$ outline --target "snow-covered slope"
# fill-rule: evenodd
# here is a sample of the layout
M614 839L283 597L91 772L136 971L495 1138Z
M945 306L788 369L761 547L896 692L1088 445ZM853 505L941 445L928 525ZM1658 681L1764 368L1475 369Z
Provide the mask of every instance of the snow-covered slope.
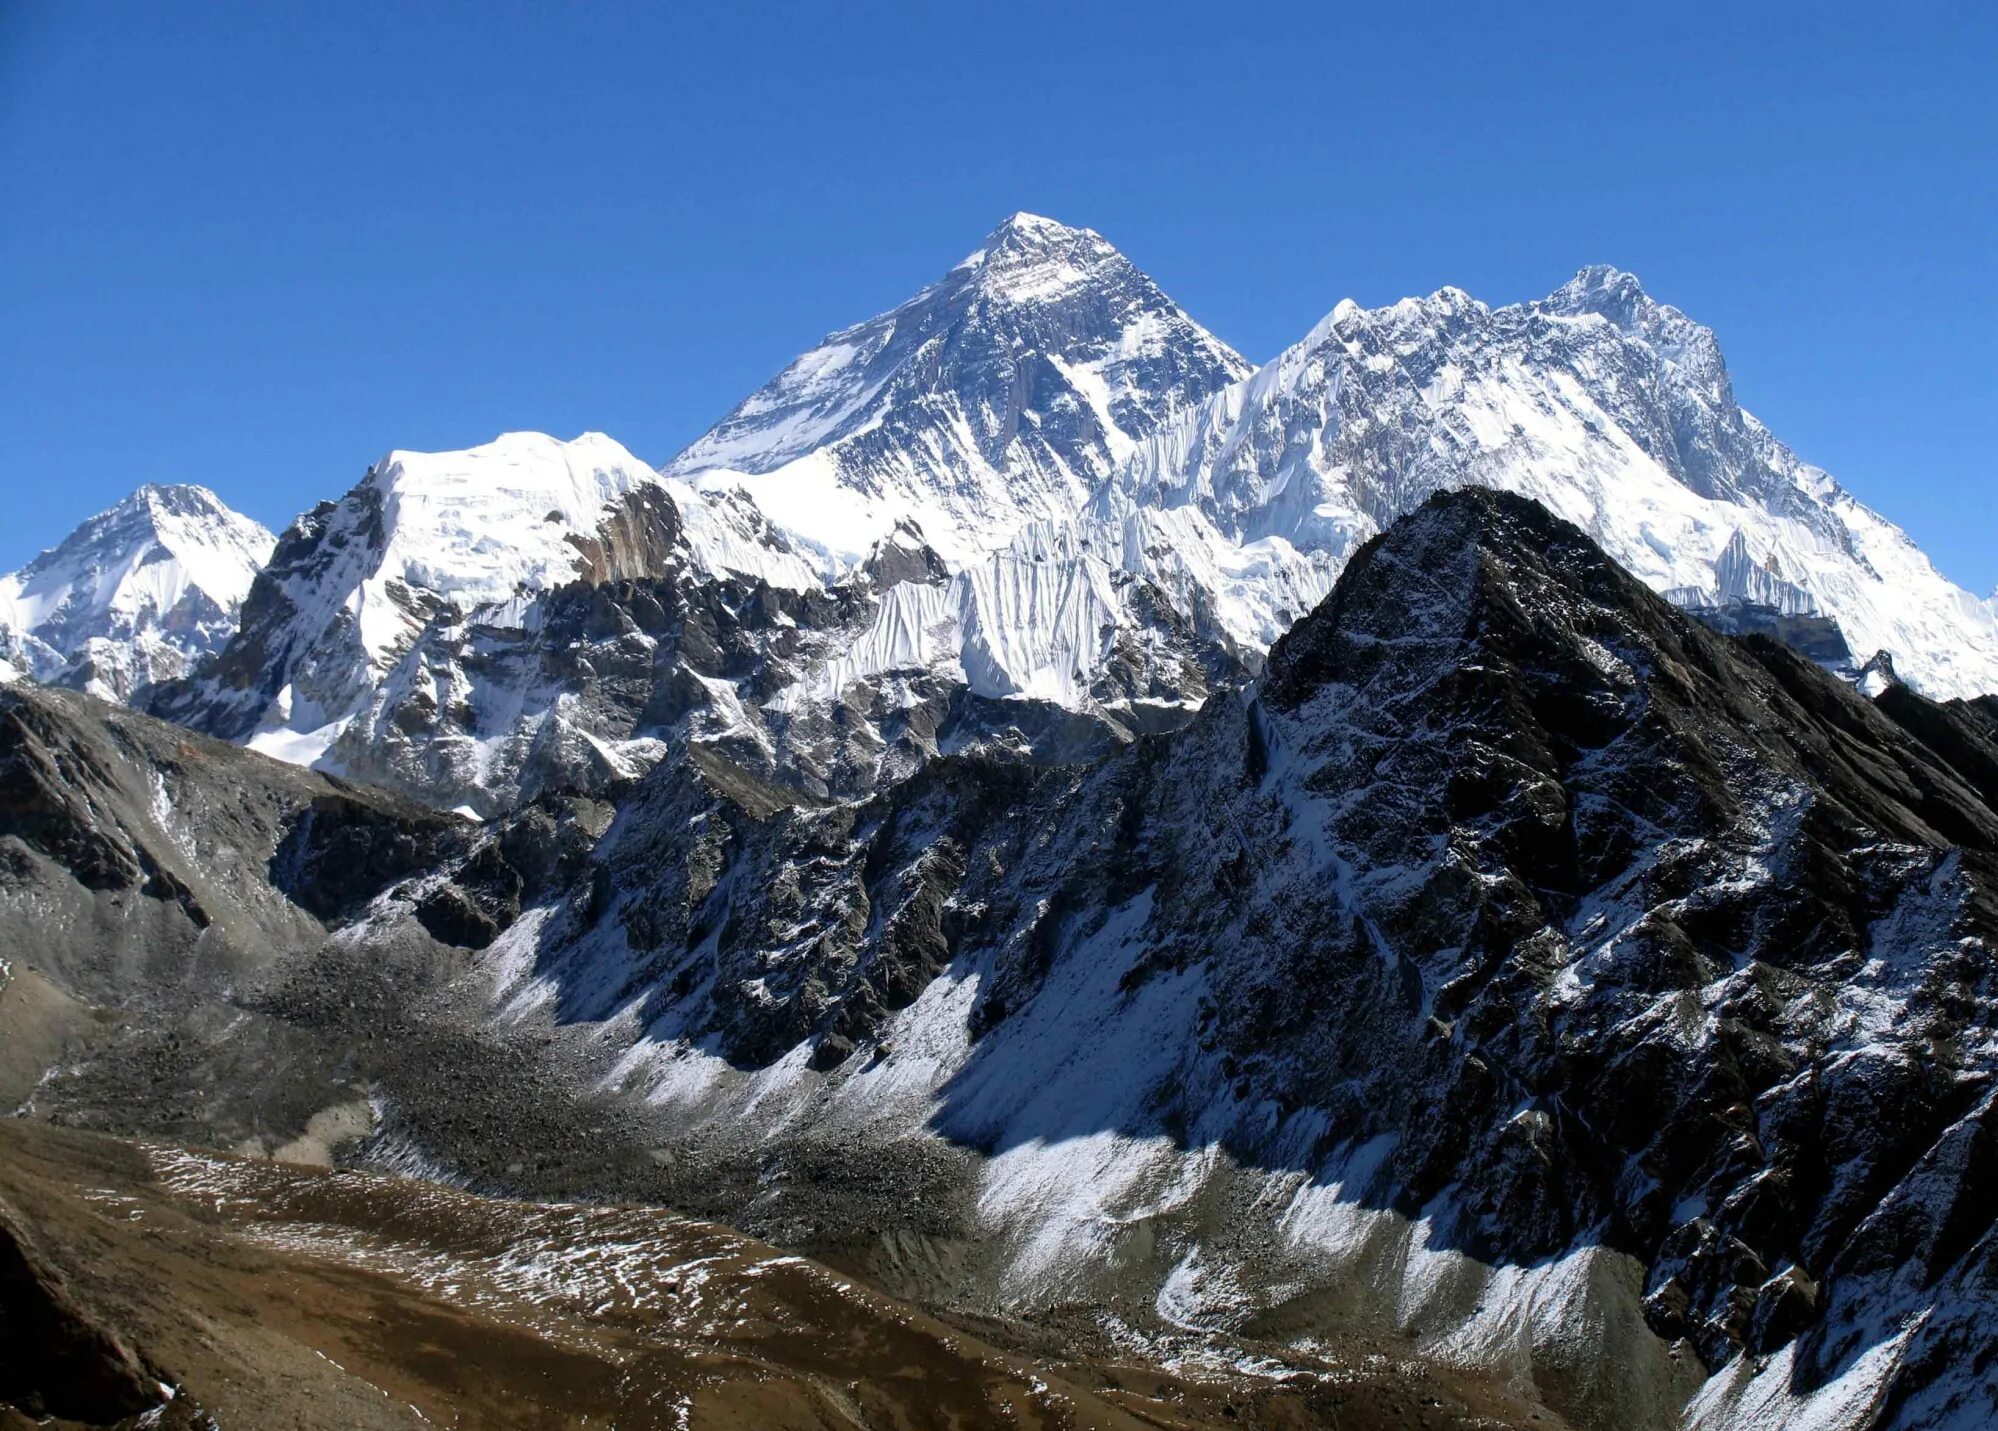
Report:
M998 547L1030 520L1069 518L1138 443L1250 369L1243 359L1196 323L1101 236L1024 213L1010 217L944 278L889 313L834 334L798 359L672 461L666 469L705 488L743 489L834 572L854 563L901 521L915 521L928 543L955 565Z
M19 571L0 578L0 656L41 680L69 685L118 701L155 682L179 676L193 661L218 648L233 631L242 601L276 540L262 525L233 511L204 487L148 485L79 526L69 537Z
M1437 490L1471 483L1529 494L1583 528L1652 588L1700 606L1737 598L1834 618L1855 650L1891 649L1904 676L1935 695L1965 695L1998 688L1998 612L1943 578L1903 533L1790 451L1736 403L1715 334L1648 296L1629 273L1590 267L1546 299L1494 310L1454 288L1370 311L1344 301L1301 342L1182 422L1148 439L1092 504L1091 519L1109 525L1151 512L1190 509L1206 520L1210 551L1259 542L1316 566L1326 583L1360 542ZM1266 642L1276 633L1240 626L1237 634Z
M351 722L376 706L396 671L424 641L475 630L521 631L532 624L537 596L579 579L592 560L611 563L599 576L632 575L671 560L713 577L744 569L777 583L817 587L809 566L774 539L746 503L701 500L685 484L665 481L609 437L590 433L567 443L534 433L514 433L461 453L390 452L338 503L323 503L288 529L244 604L239 632L196 678L159 693L151 708L175 719L303 764L320 761ZM606 553L600 539L618 504L644 490L675 500L686 516L672 524L671 551ZM492 712L462 711L467 739L494 734ZM411 698L435 703L435 691L403 690Z

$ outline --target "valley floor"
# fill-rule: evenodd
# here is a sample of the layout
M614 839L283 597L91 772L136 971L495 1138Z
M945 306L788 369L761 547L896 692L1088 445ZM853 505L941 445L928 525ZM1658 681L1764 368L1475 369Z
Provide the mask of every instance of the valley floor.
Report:
M200 1152L0 1119L0 1330L0 1429L106 1424L168 1428L611 1427L817 1428L1138 1427L1561 1428L1555 1414L1462 1374L1431 1371L1379 1348L1353 1347L1350 1362L1279 1357L1245 1347L1236 1368L1150 1365L1120 1354L1099 1334L995 1323L959 1327L887 1298L828 1267L657 1209L507 1202L412 1180ZM127 1407L107 1423L121 1396L157 1402L154 1384L174 1392L165 1405Z

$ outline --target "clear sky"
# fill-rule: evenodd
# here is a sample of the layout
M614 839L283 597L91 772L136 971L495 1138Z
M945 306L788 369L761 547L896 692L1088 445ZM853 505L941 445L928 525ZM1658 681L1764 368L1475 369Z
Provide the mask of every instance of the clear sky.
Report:
M1912 531L1947 573L1983 594L1998 583L1998 98L1998 5L1975 3L1379 4L702 4L0 0L0 570L14 566L141 481L200 481L271 526L348 487L383 450L471 446L507 429L603 430L660 463L821 334L889 307L945 271L1006 213L1023 208L1103 231L1205 324L1260 362L1299 337L1342 296L1373 304L1453 283L1494 304L1546 293L1586 262L1614 262L1720 333L1742 399L1796 448Z

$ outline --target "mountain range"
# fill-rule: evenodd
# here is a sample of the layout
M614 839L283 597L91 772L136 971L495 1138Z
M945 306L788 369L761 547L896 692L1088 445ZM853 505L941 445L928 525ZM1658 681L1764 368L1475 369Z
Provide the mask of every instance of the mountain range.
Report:
M1587 268L1544 300L1492 309L1453 289L1369 311L1343 302L1293 348L1252 369L1098 235L1019 214L909 303L824 340L656 472L609 438L512 434L463 453L392 452L273 540L199 489L145 489L0 586L12 679L0 692L0 1026L0 1094L39 1119L264 1155L299 1150L491 1195L670 1205L808 1254L938 1314L1240 1384L1309 1386L1362 1344L1489 1389L1493 1416L1607 1428L1972 1427L1993 1418L1998 1232L1986 1192L1998 1173L1998 614L1739 407L1715 336L1613 268Z
M13 665L278 754L486 814L535 789L635 776L673 739L722 740L766 773L824 793L859 793L943 750L991 742L1063 757L1183 722L1215 686L1254 673L1271 643L1323 597L1357 546L1433 492L1467 484L1521 492L1584 528L1622 565L1674 601L1768 629L1810 627L1828 652L1889 653L1898 678L1942 698L1998 691L1998 610L1944 580L1905 535L1786 448L1738 404L1715 336L1613 268L1589 268L1544 300L1491 310L1454 288L1371 311L1343 302L1298 344L1254 370L1098 235L1018 214L936 283L890 313L830 335L656 473L610 439L513 435L461 454L389 453L345 496L301 517L277 544L204 493L152 488L91 522L7 583L0 621ZM592 660L629 671L614 700L535 635L552 620L567 653L575 637L565 587L682 574L694 609L721 583L744 588L727 613L697 612L692 645L624 611ZM582 550L634 520L635 502L651 514L608 566L591 567Z

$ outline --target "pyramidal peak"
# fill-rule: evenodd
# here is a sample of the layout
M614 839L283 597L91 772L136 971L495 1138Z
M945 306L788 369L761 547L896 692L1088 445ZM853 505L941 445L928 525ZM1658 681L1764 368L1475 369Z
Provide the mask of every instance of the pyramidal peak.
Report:
M1081 243L1092 243L1113 251L1113 247L1094 230L1070 226L1053 219L1023 211L1016 211L999 222L985 237L978 248L964 258L951 272L980 267L998 252L1008 250L1016 252L1028 248Z
M1250 372L1250 364L1197 323L1102 235L1022 212L1004 219L973 253L902 305L826 337L735 408L663 469L711 491L719 485L746 493L833 572L855 566L902 518L917 521L938 553L957 566L997 550L1030 521L1069 519L1140 442Z
M1009 216L987 236L980 248L952 270L952 275L965 275L993 297L1016 302L1049 302L1092 281L1135 269L1120 251L1093 230L1075 228L1023 211Z
M147 484L83 522L58 545L42 553L18 572L0 576L0 656L41 680L69 685L119 701L147 685L179 674L226 639L250 585L276 542L272 532L228 507L209 489L194 485Z
M1567 317L1600 316L1623 333L1642 338L1670 360L1689 354L1711 367L1720 363L1718 344L1712 330L1692 319L1676 307L1653 298L1635 274L1607 264L1586 266L1541 301L1524 306L1532 310Z

